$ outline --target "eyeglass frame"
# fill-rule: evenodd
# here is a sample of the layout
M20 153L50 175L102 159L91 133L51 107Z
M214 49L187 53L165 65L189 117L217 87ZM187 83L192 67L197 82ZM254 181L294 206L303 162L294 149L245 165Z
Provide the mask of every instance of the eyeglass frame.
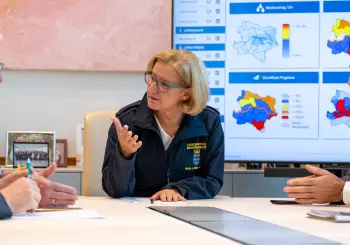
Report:
M180 84L172 84L165 81L162 81L162 83L166 84L167 88L168 87L166 91L165 92L160 90L159 87L158 83L159 83L158 79L156 79L152 73L153 72L144 72L145 77L144 79L146 84L149 85L151 85L147 83L147 79L146 79L148 75L152 77L151 78L156 84L157 90L160 92L166 93L169 89L170 88L184 88L184 86Z

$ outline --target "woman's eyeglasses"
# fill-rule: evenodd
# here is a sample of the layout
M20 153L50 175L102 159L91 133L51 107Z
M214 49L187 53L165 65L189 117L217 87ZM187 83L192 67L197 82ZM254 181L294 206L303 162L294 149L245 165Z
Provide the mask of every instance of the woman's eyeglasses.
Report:
M183 88L183 86L179 84L172 84L165 81L159 81L153 74L149 72L145 72L145 80L146 84L150 85L154 82L155 82L157 87L158 91L165 93L170 89L168 88Z

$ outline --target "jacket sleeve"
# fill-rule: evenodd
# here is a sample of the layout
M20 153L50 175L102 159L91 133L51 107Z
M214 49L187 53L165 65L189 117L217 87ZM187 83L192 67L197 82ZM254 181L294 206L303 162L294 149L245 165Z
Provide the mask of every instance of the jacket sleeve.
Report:
M135 173L134 164L137 152L134 153L130 159L127 159L120 153L119 148L117 134L116 129L114 124L112 123L108 133L108 137L106 145L104 160L102 168L102 187L105 193L114 198L120 198L126 196L132 195L135 185Z
M175 188L179 190L180 194L184 197L189 200L198 199L205 199L214 198L218 194L221 189L223 184L224 168L224 134L219 117L217 121L216 121L212 131L208 137L207 146L203 162L201 166L200 176L196 176L184 179L177 182L173 182L164 187L163 189L168 189Z
M346 175L342 177L342 180L346 181L350 181L350 171L348 171Z
M3 195L0 192L0 220L5 219L11 218L12 216L12 212L7 203Z
M346 175L342 177L342 180L346 182L349 181L350 181L350 171L348 171ZM332 202L329 204L336 205L344 205L346 204L342 201L344 200L339 200L341 201Z

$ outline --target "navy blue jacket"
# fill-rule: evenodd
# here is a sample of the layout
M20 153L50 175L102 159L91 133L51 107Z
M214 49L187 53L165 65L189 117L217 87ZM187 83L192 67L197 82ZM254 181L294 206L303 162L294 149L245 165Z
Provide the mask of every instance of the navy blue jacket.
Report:
M0 220L5 219L12 217L12 212L7 203L5 199L1 193L0 194Z
M129 105L121 109L116 115L123 125L128 125L130 130L137 135L142 142L142 146L134 153L130 159L126 159L119 151L116 129L113 122L109 130L102 170L102 188L110 196L116 198L127 196L148 197L165 188L173 188L178 189L181 195L187 199L203 199L216 197L223 185L224 165L224 135L218 111L208 106L199 114L195 116L185 115L180 127L167 150L165 151L160 132L152 110L147 106L147 99L146 94L142 100Z

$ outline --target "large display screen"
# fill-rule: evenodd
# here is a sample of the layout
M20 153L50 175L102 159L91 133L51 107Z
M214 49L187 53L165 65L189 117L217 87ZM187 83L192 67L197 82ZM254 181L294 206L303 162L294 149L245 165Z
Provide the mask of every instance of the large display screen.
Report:
M220 112L225 135L225 160L255 162L305 162L350 163L350 1L285 1L193 0L174 0L173 5L173 49L189 49L203 61L208 71L211 94L209 104Z

